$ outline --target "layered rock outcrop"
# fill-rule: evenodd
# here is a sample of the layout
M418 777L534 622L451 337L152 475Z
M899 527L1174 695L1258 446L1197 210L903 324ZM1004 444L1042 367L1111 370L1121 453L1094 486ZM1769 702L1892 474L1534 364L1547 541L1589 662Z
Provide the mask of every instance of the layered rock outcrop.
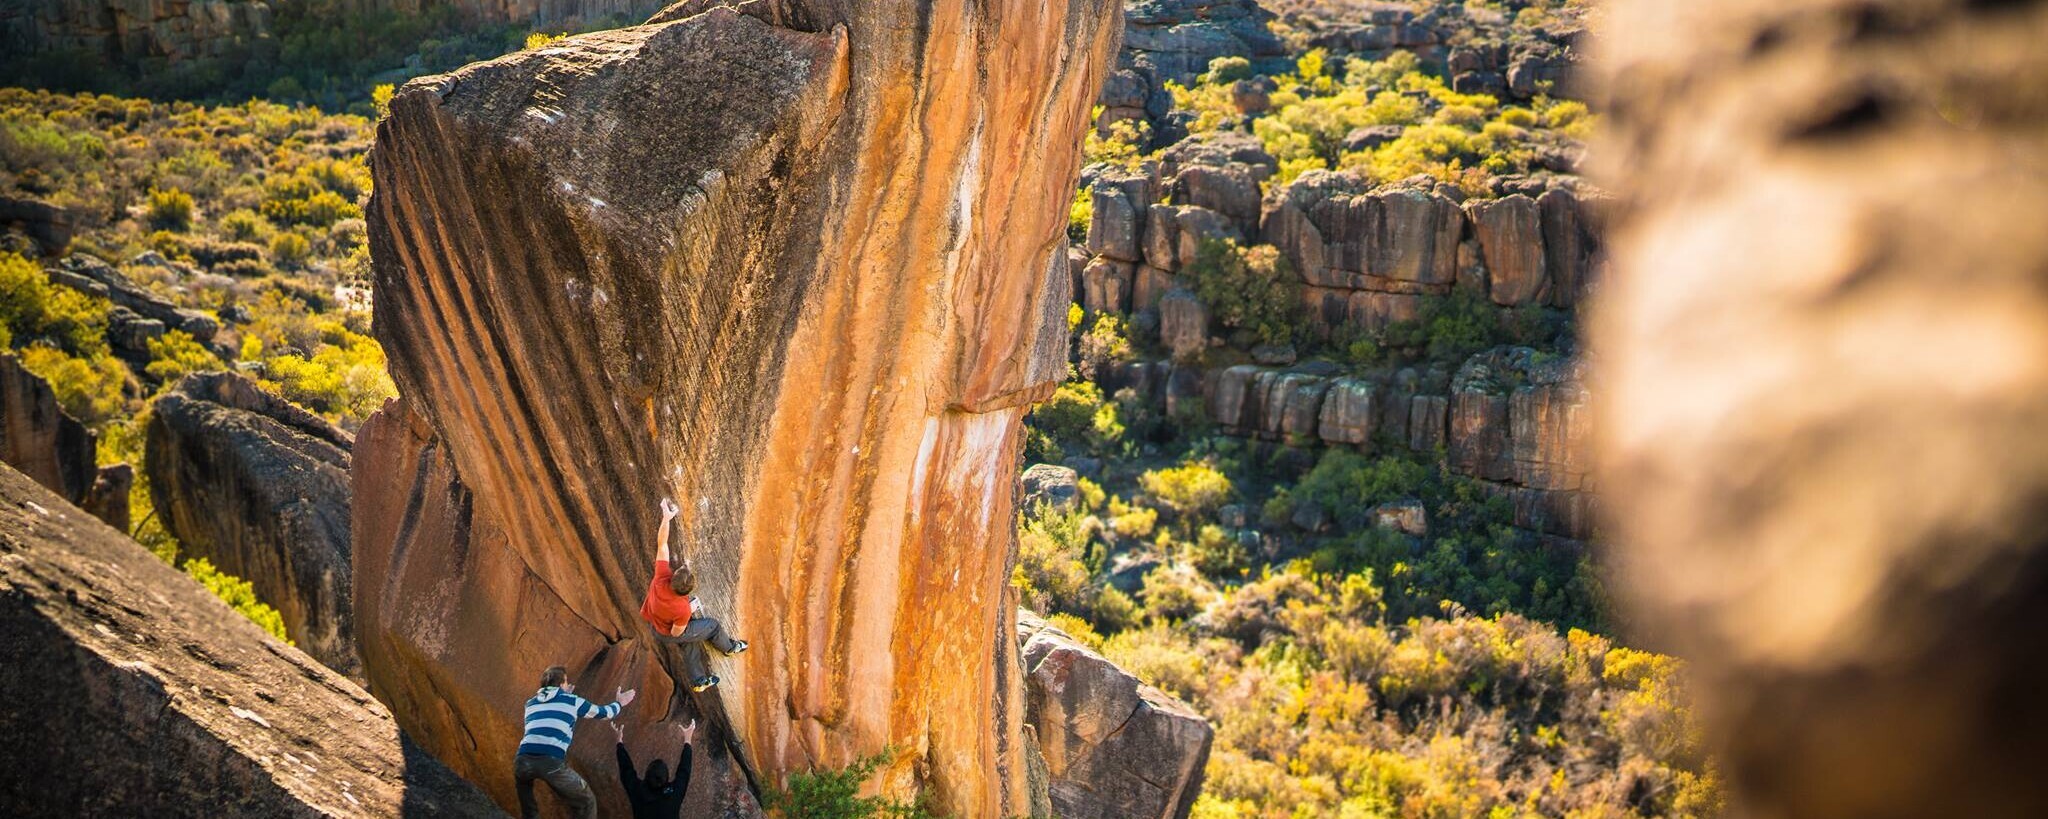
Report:
M0 467L0 694L8 703L0 715L0 800L15 814L37 816L172 815L487 817L502 815L484 795L407 741L387 711L358 686L269 635L126 536L88 517L13 469Z
M1097 124L1104 128L1121 120L1139 120L1161 125L1174 105L1165 84L1169 81L1190 85L1216 58L1241 56L1263 71L1284 72L1289 66L1286 45L1267 26L1275 17L1255 0L1136 0L1126 5L1122 47L1115 71L1099 92L1103 112ZM1160 128L1161 144L1169 144L1177 137Z
M86 254L73 254L45 269L52 282L96 297L108 299L114 306L109 315L108 340L113 353L139 372L153 359L147 344L174 329L185 332L226 359L234 359L235 349L214 343L220 330L220 322L207 314L180 307L136 285L117 269L101 259Z
M0 15L0 42L6 43L14 55L70 51L102 56L119 63L135 63L147 58L182 59L229 56L271 31L273 16L271 5L257 0L197 0L193 2L114 2L110 0L36 0L10 4Z
M289 637L307 653L344 675L360 674L352 627L349 463L353 438L323 419L261 389L243 376L227 373L205 373L188 376L155 401L147 428L145 468L155 509L186 555L205 558L224 571L252 582L258 597L279 610Z
M2048 789L2037 764L2048 752L2048 564L2048 231L2048 180L2038 160L2047 144L2048 4L1808 0L1687 4L1621 0L1609 4L1599 72L1613 94L1610 142L1596 155L1621 198L1611 236L1613 274L1592 322L1599 377L1600 463L1627 574L1617 584L1645 632L1688 661L1701 717L1737 814L1762 817L2048 816Z
M1064 819L1185 818L1200 791L1214 731L1201 716L1175 698L1139 680L1032 613L1019 610L1016 628L1026 672L1027 719L1033 726L1047 766L1052 813Z
M368 221L377 274L376 328L402 396L364 426L353 465L357 631L371 686L410 727L506 803L519 703L543 666L565 663L590 691L639 684L642 720L701 711L716 717L705 780L732 791L751 770L770 780L813 766L840 766L888 746L899 749L878 780L886 794L922 793L953 815L1012 815L1029 811L1008 561L1021 414L1062 377L1069 284L1065 223L1082 137L1121 25L1111 0L930 4L759 2L733 7L691 0L637 27L589 35L406 85L380 127ZM754 645L747 655L717 662L719 697L672 696L680 657L651 645L635 613L649 577L659 497L680 502L677 548L695 567L703 606ZM585 764L608 765L596 744L573 752Z
M1443 449L1448 470L1479 481L1481 487L1509 499L1516 527L1581 542L1596 537L1598 506L1591 454L1592 399L1581 360L1522 347L1499 347L1470 357L1454 372L1411 368L1346 376L1324 361L1281 367L1247 364L1209 370L1165 361L1131 364L1106 383L1134 389L1136 396L1162 405L1174 402L1176 389L1200 395L1202 412L1225 433L1290 444L1352 447L1367 451L1393 446L1428 455Z
M19 359L10 354L0 355L0 460L114 527L125 531L129 525L129 492L133 484L133 470L128 464L97 466L97 435L63 411L47 381L23 368Z
M252 0L29 0L0 8L0 42L17 54L75 52L101 56L116 64L135 65L150 60L244 59L260 41L288 36L291 30L280 30L275 4ZM452 6L459 18L474 23L524 23L537 26L618 18L639 19L662 6L653 0L343 0L303 19L330 24L336 14L392 13L413 16Z

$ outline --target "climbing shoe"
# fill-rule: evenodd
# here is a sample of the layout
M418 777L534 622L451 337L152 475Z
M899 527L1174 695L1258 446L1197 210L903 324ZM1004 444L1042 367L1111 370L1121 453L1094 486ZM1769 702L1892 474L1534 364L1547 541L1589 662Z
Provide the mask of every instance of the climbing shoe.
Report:
M735 655L746 651L748 647L748 643L743 640L733 640L733 647L730 651L724 652L728 655Z
M714 675L710 675L699 678L692 682L690 687L693 692L702 692L711 688L717 685L719 681L718 677Z

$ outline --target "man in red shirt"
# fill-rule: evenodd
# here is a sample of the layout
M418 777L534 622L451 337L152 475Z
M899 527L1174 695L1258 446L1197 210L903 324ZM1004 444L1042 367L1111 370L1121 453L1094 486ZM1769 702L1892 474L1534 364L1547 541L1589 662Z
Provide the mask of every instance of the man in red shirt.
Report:
M729 656L746 650L747 642L732 639L717 620L699 614L693 593L695 586L694 574L687 565L672 568L669 540L672 523L679 511L672 501L663 498L661 505L663 514L658 536L658 551L654 575L640 614L652 627L659 641L680 645L683 649L686 670L691 676L690 690L701 692L714 686L720 681L705 669L701 655L689 649L688 643L703 642Z

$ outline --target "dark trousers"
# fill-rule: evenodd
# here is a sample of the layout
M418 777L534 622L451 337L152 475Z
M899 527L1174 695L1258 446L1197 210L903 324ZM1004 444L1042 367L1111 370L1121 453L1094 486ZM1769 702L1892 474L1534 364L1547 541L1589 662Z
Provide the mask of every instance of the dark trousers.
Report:
M691 618L680 635L657 635L658 641L678 645L683 651L686 673L694 680L708 675L702 652L690 650L690 643L706 643L724 653L730 653L735 643L716 619L699 616Z
M522 819L538 819L539 812L534 789L535 779L544 780L558 796L568 803L574 815L581 819L596 819L597 813L595 797L585 780L570 767L566 760L542 755L520 754L515 759L515 778Z

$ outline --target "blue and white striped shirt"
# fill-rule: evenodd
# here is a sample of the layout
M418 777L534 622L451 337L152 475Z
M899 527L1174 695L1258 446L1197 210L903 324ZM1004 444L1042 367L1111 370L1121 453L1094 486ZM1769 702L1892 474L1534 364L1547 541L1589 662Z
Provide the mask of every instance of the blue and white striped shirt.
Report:
M622 708L618 703L597 707L585 699L555 687L541 688L525 705L524 718L525 732L518 750L519 755L539 755L565 759L572 740L575 723L578 718L612 719Z

